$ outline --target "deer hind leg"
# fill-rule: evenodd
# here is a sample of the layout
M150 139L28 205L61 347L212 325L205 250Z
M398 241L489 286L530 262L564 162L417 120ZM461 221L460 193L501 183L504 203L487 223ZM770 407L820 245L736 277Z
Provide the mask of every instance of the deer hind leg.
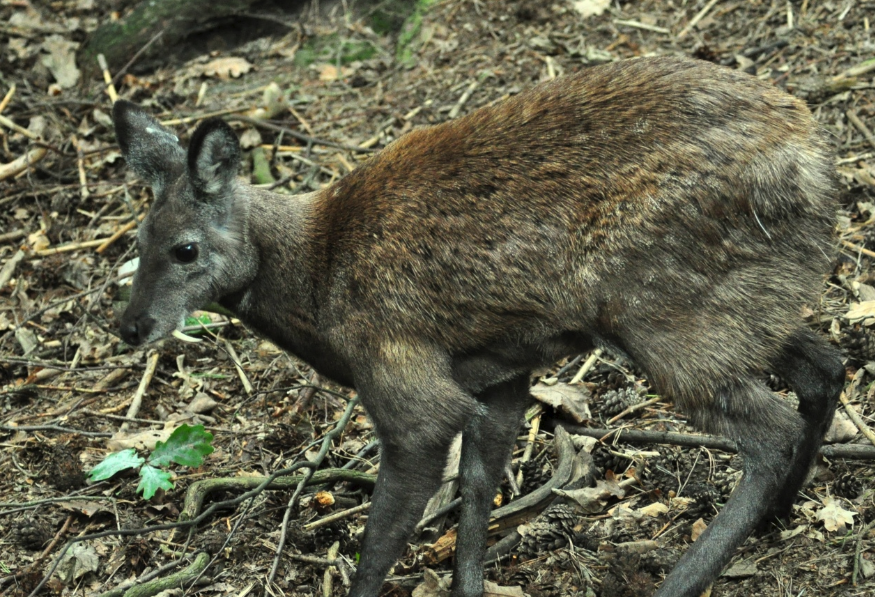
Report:
M698 540L690 547L656 593L658 597L698 597L719 574L751 532L773 511L779 496L784 496L797 481L790 471L802 454L810 452L805 443L811 439L808 422L784 401L774 396L764 384L752 378L745 378L716 385L710 399L685 410L695 425L708 432L721 434L735 441L744 459L743 477L725 505Z
M804 439L790 466L786 483L774 504L773 516L784 516L788 513L797 494L822 443L823 436L832 422L838 399L844 385L845 371L839 351L828 344L826 340L805 329L800 329L787 343L782 353L774 363L775 371L783 377L799 399L798 412L804 423Z
M483 569L482 564L486 543L488 522L496 490L519 429L525 409L530 400L529 389L529 374L488 389L477 395L477 399L485 408L473 418L464 430L460 466L460 484L462 499L462 509L457 538L453 578L453 597L478 597L483 594Z

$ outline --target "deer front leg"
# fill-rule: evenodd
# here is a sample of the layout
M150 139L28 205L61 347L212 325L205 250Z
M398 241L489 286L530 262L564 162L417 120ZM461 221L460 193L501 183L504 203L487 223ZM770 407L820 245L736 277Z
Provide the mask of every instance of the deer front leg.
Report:
M439 488L450 444L479 409L476 401L453 382L445 365L446 359L439 353L404 346L382 350L357 377L356 382L363 404L374 423L381 446L380 468L362 546L360 562L349 594L355 597L376 597L389 570L402 553L429 499Z

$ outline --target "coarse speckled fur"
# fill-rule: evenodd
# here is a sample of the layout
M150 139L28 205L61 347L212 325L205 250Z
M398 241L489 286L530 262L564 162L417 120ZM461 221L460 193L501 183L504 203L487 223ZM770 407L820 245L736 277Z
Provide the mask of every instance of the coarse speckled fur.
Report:
M677 58L646 58L594 67L541 85L459 119L408 133L338 182L314 193L293 198L257 190L234 178L241 151L234 133L222 121L210 120L198 127L186 153L172 134L135 106L120 101L113 110L119 141L130 166L153 186L157 200L140 230L141 263L121 331L134 345L167 335L189 310L218 299L254 329L337 381L357 387L382 444L381 467L352 595L376 595L440 479L449 442L463 430L461 481L463 505L454 573L454 596L482 594L481 565L491 494L498 482L528 398L528 377L533 368L602 344L624 351L646 371L651 382L701 429L734 438L745 457L745 476L732 498L659 589L660 596L696 596L709 585L758 522L789 508L831 419L845 373L835 350L799 324L800 307L815 300L833 256L834 171L828 147L804 103L755 78L703 62ZM798 412L776 399L756 377L767 368L782 374L801 398ZM175 247L197 243L199 258L186 265L173 258Z

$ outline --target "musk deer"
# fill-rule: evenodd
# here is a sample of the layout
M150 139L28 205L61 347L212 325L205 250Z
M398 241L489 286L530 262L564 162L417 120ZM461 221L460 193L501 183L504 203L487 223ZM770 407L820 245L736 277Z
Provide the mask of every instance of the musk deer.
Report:
M462 432L460 484L463 501L454 566L453 595L470 597L483 593L482 562L492 499L527 404L531 370L601 345L629 355L647 373L649 381L700 429L734 439L744 458L744 476L725 506L664 581L656 595L696 597L713 581L754 527L769 516L788 512L832 418L845 373L837 350L802 325L799 309L817 298L832 259L835 180L829 146L804 103L757 79L704 62L677 58L645 58L583 69L452 121L409 132L337 182L313 193L290 197L257 189L236 178L241 151L233 129L217 118L202 122L184 150L175 135L130 102L116 102L112 117L126 162L154 189L154 204L139 230L140 265L133 282L132 300L121 318L121 335L131 346L153 341L173 331L188 311L217 300L252 328L338 382L357 388L381 441L382 458L351 596L376 596L441 479L449 443ZM763 369L781 374L800 398L797 410L775 397L761 380Z

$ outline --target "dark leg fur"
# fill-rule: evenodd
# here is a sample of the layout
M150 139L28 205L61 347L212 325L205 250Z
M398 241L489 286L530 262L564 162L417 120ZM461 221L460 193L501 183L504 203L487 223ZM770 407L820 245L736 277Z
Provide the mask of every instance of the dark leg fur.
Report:
M832 422L839 395L844 385L845 371L838 351L821 338L808 330L800 330L788 343L784 352L775 363L775 368L786 380L799 399L798 411L805 423L805 437L791 465L786 483L774 506L773 515L782 516L788 514L794 500L822 443L823 436Z
M482 561L486 541L488 521L496 488L518 432L523 414L529 401L529 376L525 375L485 391L477 397L486 410L475 417L464 431L460 467L460 483L463 502L458 534L453 577L453 597L479 597L483 592L483 576Z
M430 450L431 458L423 459L404 450L387 450L381 445L380 470L373 495L367 528L362 544L362 557L349 595L357 597L376 597L390 569L402 553L431 496L436 492L440 484L449 444ZM379 533L370 532L375 528Z
M429 499L440 486L450 444L456 435L463 431L480 409L473 397L466 394L451 381L437 373L421 380L406 379L400 374L391 378L379 369L380 377L358 383L363 403L374 423L381 445L381 462L361 551L361 559L349 593L350 597L376 597L390 568L401 555ZM408 369L417 372L425 370L430 363L421 361ZM400 366L396 371L405 372Z
M788 468L805 440L804 425L800 416L759 382L749 378L727 386L716 394L712 409L688 413L696 426L710 432L720 433L736 441L740 452L744 458L744 473L741 481L726 504L696 542L692 544L657 592L657 597L698 597L717 576L748 536L771 510L776 496L781 494L787 480Z
M836 351L811 332L802 329L787 344L775 367L788 381L800 400L798 411L794 411L754 380L742 380L717 392L711 410L689 413L694 424L708 431L723 434L736 441L744 460L744 476L727 503L702 536L690 548L657 592L660 597L697 597L720 572L753 529L768 516L788 511L803 482L833 415L844 378L844 369Z

